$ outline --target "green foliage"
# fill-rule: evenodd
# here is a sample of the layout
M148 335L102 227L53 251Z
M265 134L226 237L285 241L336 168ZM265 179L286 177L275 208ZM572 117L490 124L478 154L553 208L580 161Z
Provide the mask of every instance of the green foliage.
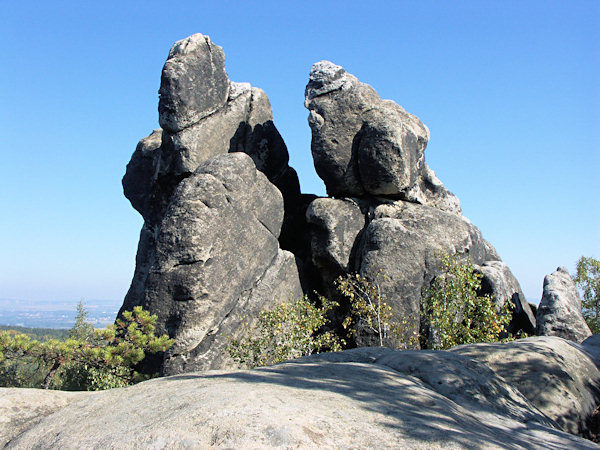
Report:
M287 303L282 303L270 310L264 310L260 312L256 324L251 328L244 331L242 338L231 340L228 350L233 360L242 365L250 368L273 364L302 356L325 351L340 351L344 342L330 331L321 331L327 322L327 315L337 304L321 297L321 307L313 305L306 296L300 299Z
M497 308L492 297L487 295L478 296L477 292L480 288L482 275L475 272L473 265L469 262L461 262L456 255L443 254L441 258L442 262L442 274L435 278L430 289L425 294L423 300L423 315L430 328L429 336L422 338L423 342L428 348L439 349L445 349L462 344L482 342L497 342L501 333L510 322L512 305L508 300L502 307Z
M93 342L96 336L94 327L88 320L88 311L86 310L82 301L79 301L76 308L77 312L75 319L75 323L73 327L69 330L69 338L79 340L86 342Z
M575 283L582 293L582 312L585 319L593 334L600 334L600 261L591 257L583 257L583 255L577 263L576 270L576 274L574 278Z
M345 276L341 276L335 281L338 291L350 301L350 313L344 320L342 324L344 329L348 330L348 337L353 337L359 345L362 341L370 341L369 337L374 338L377 345L401 348L405 349L416 348L419 342L418 321L411 317L398 320L394 318L392 309L387 303L381 292L378 280L370 281L358 274L352 274Z
M30 387L37 387L74 390L95 390L125 386L143 379L135 370L135 366L148 354L164 351L173 345L173 341L165 335L159 337L155 336L155 328L156 316L152 316L140 307L135 307L133 311L125 312L122 319L117 320L115 324L103 330L95 330L85 322L86 314L81 302L78 308L78 318L67 339L62 340L52 339L42 342L32 339L27 335L10 332L0 332L0 381L3 386ZM32 374L37 375L27 379Z

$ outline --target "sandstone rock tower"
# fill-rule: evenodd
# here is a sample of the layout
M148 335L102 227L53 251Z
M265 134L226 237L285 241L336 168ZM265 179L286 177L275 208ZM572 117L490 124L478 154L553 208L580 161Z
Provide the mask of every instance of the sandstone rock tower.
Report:
M325 183L329 197L301 194L296 172L288 165L288 151L272 120L272 112L266 93L245 83L232 83L226 74L224 51L200 33L174 43L162 71L158 119L162 128L140 141L122 178L125 195L144 218L138 249L135 274L121 311L140 305L158 315L158 329L176 339L176 344L158 364L164 374L229 367L226 344L240 334L242 322L251 323L262 308L318 290L328 296L334 296L333 280L340 275L356 272L371 280L382 272L381 289L397 316L408 317L418 328L422 292L437 274L440 252L457 253L471 260L484 276L484 290L495 294L498 303L512 301L517 307L511 330L535 330L535 319L515 278L477 228L462 216L458 199L446 189L425 162L424 154L430 134L425 124L392 101L381 99L374 89L331 62L321 61L312 66L304 97L313 137L311 147L316 171Z

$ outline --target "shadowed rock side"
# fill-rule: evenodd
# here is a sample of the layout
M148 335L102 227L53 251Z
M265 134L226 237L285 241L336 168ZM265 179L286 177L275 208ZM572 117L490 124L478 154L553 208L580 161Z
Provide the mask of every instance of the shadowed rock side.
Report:
M592 334L582 314L582 302L579 296L576 286L566 268L560 266L556 271L545 277L543 285L543 294L537 312L537 335L558 336L579 343L583 341Z
M442 252L461 254L483 269L486 289L496 296L500 305L509 300L516 304L515 317L509 331L514 332L521 330L530 333L535 329L535 319L514 276L500 260L494 248L482 238L480 231L462 216L458 199L446 189L425 162L424 152L429 138L429 130L418 118L408 113L394 102L381 99L372 87L359 81L341 67L327 61L322 61L313 65L305 93L305 105L310 112L308 121L312 131L311 147L316 171L326 184L328 194L338 198L316 199L307 209L307 219L310 225L312 260L319 271L320 283L327 296L336 295L331 286L337 276L356 271L371 281L384 274L378 281L381 291L397 317L407 320L419 328L422 293L440 271L440 257Z
M84 398L30 425L28 430L12 439L8 448L89 448L93 447L110 448L209 448L444 448L598 448L594 443L564 432L522 393L477 358L444 351L403 352L382 348L362 348L343 352L316 355L291 362L249 371L192 373L148 381L128 388L85 394ZM579 350L558 345L559 338L549 338L541 347L541 355L530 354L531 363L541 374L561 368L560 358ZM484 350L486 358L492 354L518 366L520 360L513 361L513 342ZM562 395L548 396L548 402L563 402ZM522 370L515 376L516 382L530 376ZM600 376L597 370L589 376L596 383ZM12 390L0 390L0 396L10 395ZM12 405L0 403L0 413ZM10 435L10 418L5 428ZM558 381L550 376L548 383Z

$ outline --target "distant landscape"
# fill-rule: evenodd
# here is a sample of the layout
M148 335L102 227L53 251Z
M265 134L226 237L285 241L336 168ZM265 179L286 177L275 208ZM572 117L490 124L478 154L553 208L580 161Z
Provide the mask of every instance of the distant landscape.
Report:
M75 321L77 301L27 301L12 299L0 298L0 325L27 327L62 329L67 329L72 327ZM90 322L96 327L101 328L113 323L121 303L113 300L95 300L87 302L84 299L84 305L89 313L88 317Z

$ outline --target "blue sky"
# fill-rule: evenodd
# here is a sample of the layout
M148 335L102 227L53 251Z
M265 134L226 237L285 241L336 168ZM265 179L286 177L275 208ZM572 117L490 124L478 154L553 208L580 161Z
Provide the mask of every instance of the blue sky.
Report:
M531 301L540 301L543 277L562 264L572 271L580 255L600 257L600 2L596 1L323 1L315 2L89 1L0 1L0 124L0 207L0 297L22 302L39 301L113 300L119 306L131 280L141 219L123 196L120 180L137 141L158 127L157 102L161 68L173 42L200 31L225 49L227 70L232 81L248 82L265 90L272 103L275 122L287 144L292 165L299 172L303 192L325 194L313 167L303 94L311 64L322 59L332 60L417 116L431 129L431 139L425 157L444 184L460 198L465 216L478 226L511 268Z

